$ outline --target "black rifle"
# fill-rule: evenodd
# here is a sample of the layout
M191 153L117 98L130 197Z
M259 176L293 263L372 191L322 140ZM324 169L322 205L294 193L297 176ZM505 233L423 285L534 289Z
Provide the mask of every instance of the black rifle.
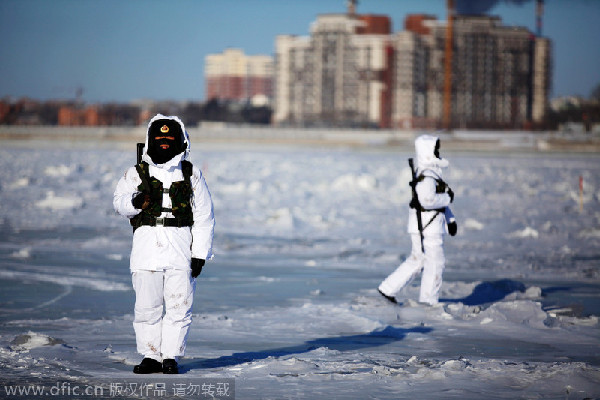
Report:
M145 145L144 143L137 143L137 164L140 164L142 161L142 157Z
M415 209L417 218L418 229L420 234L421 244L421 249L424 254L424 247L423 240L424 242L423 227L421 211L422 208L417 195L416 190L417 181L416 170L413 162L413 158L409 158L408 161L412 174L412 180L409 184L412 190L412 198L410 203L410 207Z

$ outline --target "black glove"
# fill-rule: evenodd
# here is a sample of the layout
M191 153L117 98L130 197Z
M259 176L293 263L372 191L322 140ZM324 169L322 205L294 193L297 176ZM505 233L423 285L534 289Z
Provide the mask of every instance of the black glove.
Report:
M449 187L447 192L450 197L450 201L452 204L454 197L454 193L451 188L450 189Z
M448 231L450 235L451 236L455 236L457 232L457 224L454 220L453 222L450 222L446 225L448 225Z
M205 263L205 259L192 258L191 263L191 275L194 279L195 278L199 276Z
M137 209L143 209L147 208L150 202L150 195L142 192L138 194L132 199L132 205Z

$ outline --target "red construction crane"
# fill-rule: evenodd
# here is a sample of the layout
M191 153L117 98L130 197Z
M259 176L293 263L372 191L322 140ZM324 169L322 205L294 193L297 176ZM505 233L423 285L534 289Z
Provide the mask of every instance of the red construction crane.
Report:
M449 130L451 126L452 80L453 31L454 7L454 0L447 0L447 26L446 30L445 53L444 84L443 107L443 126L445 130Z

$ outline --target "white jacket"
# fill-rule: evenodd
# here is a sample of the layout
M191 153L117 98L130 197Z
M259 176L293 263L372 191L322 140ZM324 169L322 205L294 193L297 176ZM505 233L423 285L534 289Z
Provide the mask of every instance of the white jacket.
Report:
M417 184L416 189L417 195L422 207L427 210L433 210L445 208L445 212L429 211L421 212L422 225L424 226L423 236L442 235L447 232L446 221L455 219L449 207L450 201L450 196L446 193L436 193L436 179L442 179L442 168L446 168L449 164L448 160L437 158L434 153L436 144L438 137L427 135L421 135L415 141L417 177L422 174L426 177ZM409 209L408 228L408 233L415 234L419 234L416 209Z
M154 227L143 225L135 230L130 260L130 267L131 271L142 270L162 270L167 268L182 269L190 269L191 257L208 260L212 257L212 245L215 223L211 196L205 181L199 169L194 166L192 176L190 177L193 193L191 201L194 223L192 227L168 227L158 226ZM172 119L179 123L184 133L184 141L187 145L187 149L164 164L156 165L147 154L148 144L148 134L142 160L149 164L149 175L161 181L164 188L169 188L172 182L180 181L184 179L180 161L186 160L189 156L190 146L189 137L181 120L176 117L167 117L159 114L150 121L148 128L155 119ZM116 212L130 219L142 211L133 207L132 200L139 192L137 188L142 183L135 166L131 166L125 173L118 183L113 198L113 205ZM166 192L163 196L163 207L171 208L171 198ZM170 212L162 212L161 217L174 217Z

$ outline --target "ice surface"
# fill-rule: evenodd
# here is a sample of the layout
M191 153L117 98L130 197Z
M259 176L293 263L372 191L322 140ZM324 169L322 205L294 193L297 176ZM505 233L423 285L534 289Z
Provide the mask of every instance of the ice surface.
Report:
M600 340L598 320L600 313L600 163L595 156L556 154L443 154L452 162L446 178L456 194L454 209L460 234L445 241L447 267L439 306L429 307L417 303L418 280L400 295L401 306L388 305L376 292L377 285L411 252L406 230L407 204L410 198L408 153L378 148L328 148L195 144L191 160L203 170L213 197L216 218L215 259L207 264L198 282L187 353L180 366L187 377L233 377L238 398L440 399L523 398L579 399L600 397ZM112 194L118 179L134 161L136 150L109 150L107 146L60 149L57 145L29 148L24 145L0 149L0 376L0 392L6 384L90 382L101 379L135 378L130 369L139 362L132 328L133 294L128 266L132 228L112 210ZM579 208L579 175L584 177L583 213Z
M50 209L54 211L63 210L67 210L82 207L83 201L80 197L74 196L56 196L53 190L46 193L46 198L35 203L36 207L41 208L46 208Z

